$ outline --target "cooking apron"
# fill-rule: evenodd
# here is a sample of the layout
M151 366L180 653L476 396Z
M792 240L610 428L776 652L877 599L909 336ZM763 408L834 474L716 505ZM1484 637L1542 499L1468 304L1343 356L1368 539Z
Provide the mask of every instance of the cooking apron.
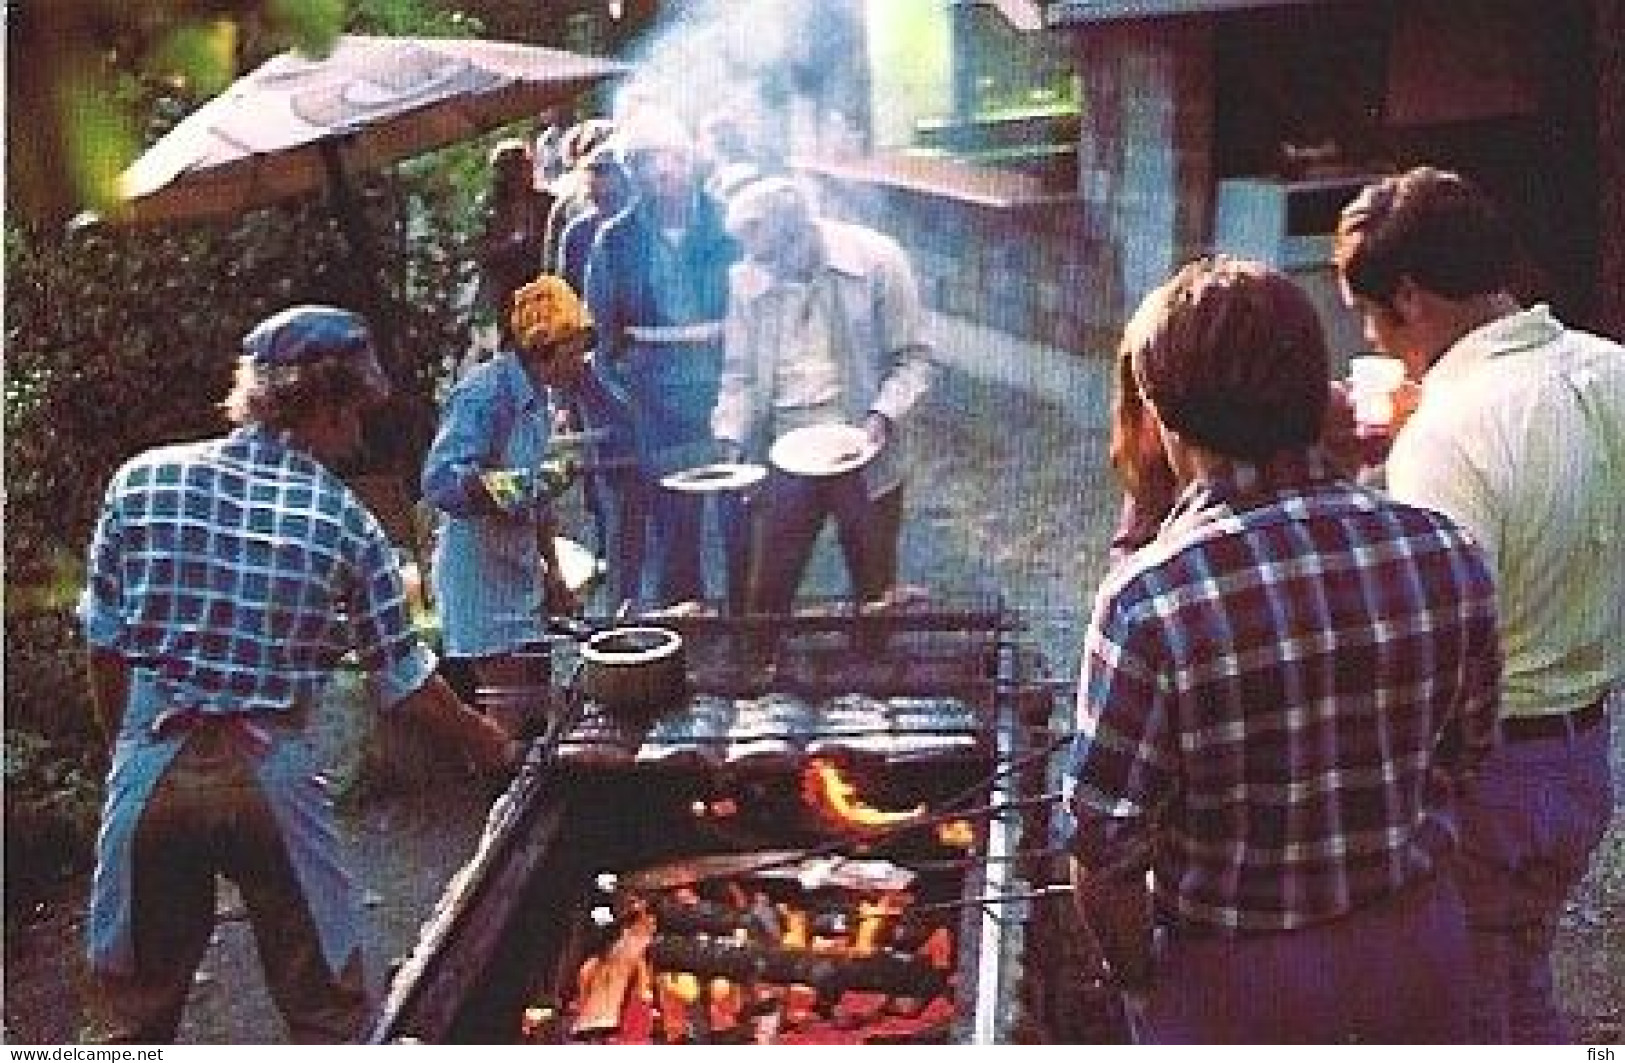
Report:
M157 783L191 733L187 728L160 736L153 731L160 714L178 707L160 691L158 678L147 669L133 671L127 707L115 747L98 842L98 858L92 889L87 930L89 964L98 972L123 976L135 971L132 863L135 828ZM327 783L321 772L309 728L274 723L254 730L267 741L262 750L241 754L254 757L255 775L279 827L320 940L324 959L335 976L360 945L361 908L357 889L341 860L341 844Z

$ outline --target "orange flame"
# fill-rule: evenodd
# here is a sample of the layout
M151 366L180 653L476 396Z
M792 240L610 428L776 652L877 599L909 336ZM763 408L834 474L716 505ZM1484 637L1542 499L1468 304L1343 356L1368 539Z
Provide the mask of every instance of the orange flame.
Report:
M952 970L954 966L954 946L952 933L946 927L938 927L928 937L917 953L927 960L936 969L945 971Z
M804 801L816 811L839 824L871 830L882 830L912 821L925 814L926 806L922 804L908 810L881 810L866 804L858 797L856 784L849 780L837 764L821 758L813 758L803 771L801 792Z
M745 1002L743 990L737 984L723 977L712 977L707 986L710 1026L713 1031L725 1031L738 1027Z
M856 956L872 956L879 950L881 937L886 931L889 922L903 910L906 894L900 893L883 894L877 901L861 900L858 906L858 924L849 952Z
M787 949L807 949L809 939L809 920L805 912L780 903L778 907L783 921L783 930L780 940L781 946Z
M696 976L687 972L663 972L656 978L656 1008L659 1014L662 1035L668 1043L676 1043L682 1040L688 1032L689 1010L700 999L700 987Z
M937 829L937 838L940 843L948 847L969 850L975 845L976 837L974 828L970 822L965 820L952 820L941 823Z

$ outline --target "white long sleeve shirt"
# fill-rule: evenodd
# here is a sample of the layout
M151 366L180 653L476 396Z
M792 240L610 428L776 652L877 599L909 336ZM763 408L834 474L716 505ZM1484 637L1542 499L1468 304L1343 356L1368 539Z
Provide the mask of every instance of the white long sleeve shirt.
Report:
M1387 464L1389 490L1396 498L1444 512L1465 525L1490 553L1497 580L1504 666L1503 715L1533 716L1570 711L1589 704L1625 677L1625 346L1563 326L1543 304L1496 320L1464 336L1427 372L1420 405L1396 439Z

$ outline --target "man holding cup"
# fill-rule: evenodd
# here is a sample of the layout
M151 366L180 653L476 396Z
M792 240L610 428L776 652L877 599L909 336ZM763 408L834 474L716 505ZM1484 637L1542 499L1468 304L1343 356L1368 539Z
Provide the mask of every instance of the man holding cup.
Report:
M1607 703L1625 675L1625 467L1625 347L1562 325L1543 304L1524 309L1509 289L1514 243L1490 201L1470 182L1455 173L1421 167L1371 184L1341 212L1335 255L1345 294L1375 348L1398 358L1422 387L1419 403L1393 442L1385 472L1395 498L1447 513L1470 531L1495 562L1504 666L1499 744L1463 801L1460 876L1474 947L1474 1036L1485 1040L1549 1043L1567 1040L1568 1032L1553 999L1551 948L1565 898L1584 873L1611 815Z

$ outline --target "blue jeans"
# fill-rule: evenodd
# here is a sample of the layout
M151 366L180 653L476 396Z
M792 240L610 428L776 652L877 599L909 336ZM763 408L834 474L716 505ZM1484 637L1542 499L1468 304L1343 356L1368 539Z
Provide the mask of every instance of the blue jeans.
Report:
M1125 1001L1136 1043L1187 1044L1371 1044L1462 1043L1468 1027L1468 945L1461 900L1449 875L1439 875L1411 885L1395 895L1338 919L1299 930L1226 937L1171 936L1159 961L1157 978L1147 998Z
M1567 1043L1571 1033L1554 1000L1551 952L1558 921L1568 895L1586 872L1592 853L1606 830L1612 812L1608 720L1598 726L1562 737L1504 742L1489 756L1461 809L1462 843L1459 877L1468 917L1474 959L1473 1038L1482 1043Z
M246 906L268 987L295 1043L344 1043L361 1033L367 1003L360 954L354 952L340 971L330 970L281 829L245 754L219 729L203 727L190 737L165 773L141 813L135 840L133 873L136 970L126 975L92 975L92 1008L102 1038L113 1043L172 1043L216 922L216 877L221 874L237 884Z
M661 606L706 598L702 545L705 506L703 498L662 489L659 479L666 474L714 460L715 444L710 431L710 411L716 403L721 357L719 344L631 346L624 358L641 466L643 499L647 502L643 527L630 529L633 536L645 536L640 568L649 567L649 577L628 575L623 595L641 599L642 584L651 582L654 604Z

